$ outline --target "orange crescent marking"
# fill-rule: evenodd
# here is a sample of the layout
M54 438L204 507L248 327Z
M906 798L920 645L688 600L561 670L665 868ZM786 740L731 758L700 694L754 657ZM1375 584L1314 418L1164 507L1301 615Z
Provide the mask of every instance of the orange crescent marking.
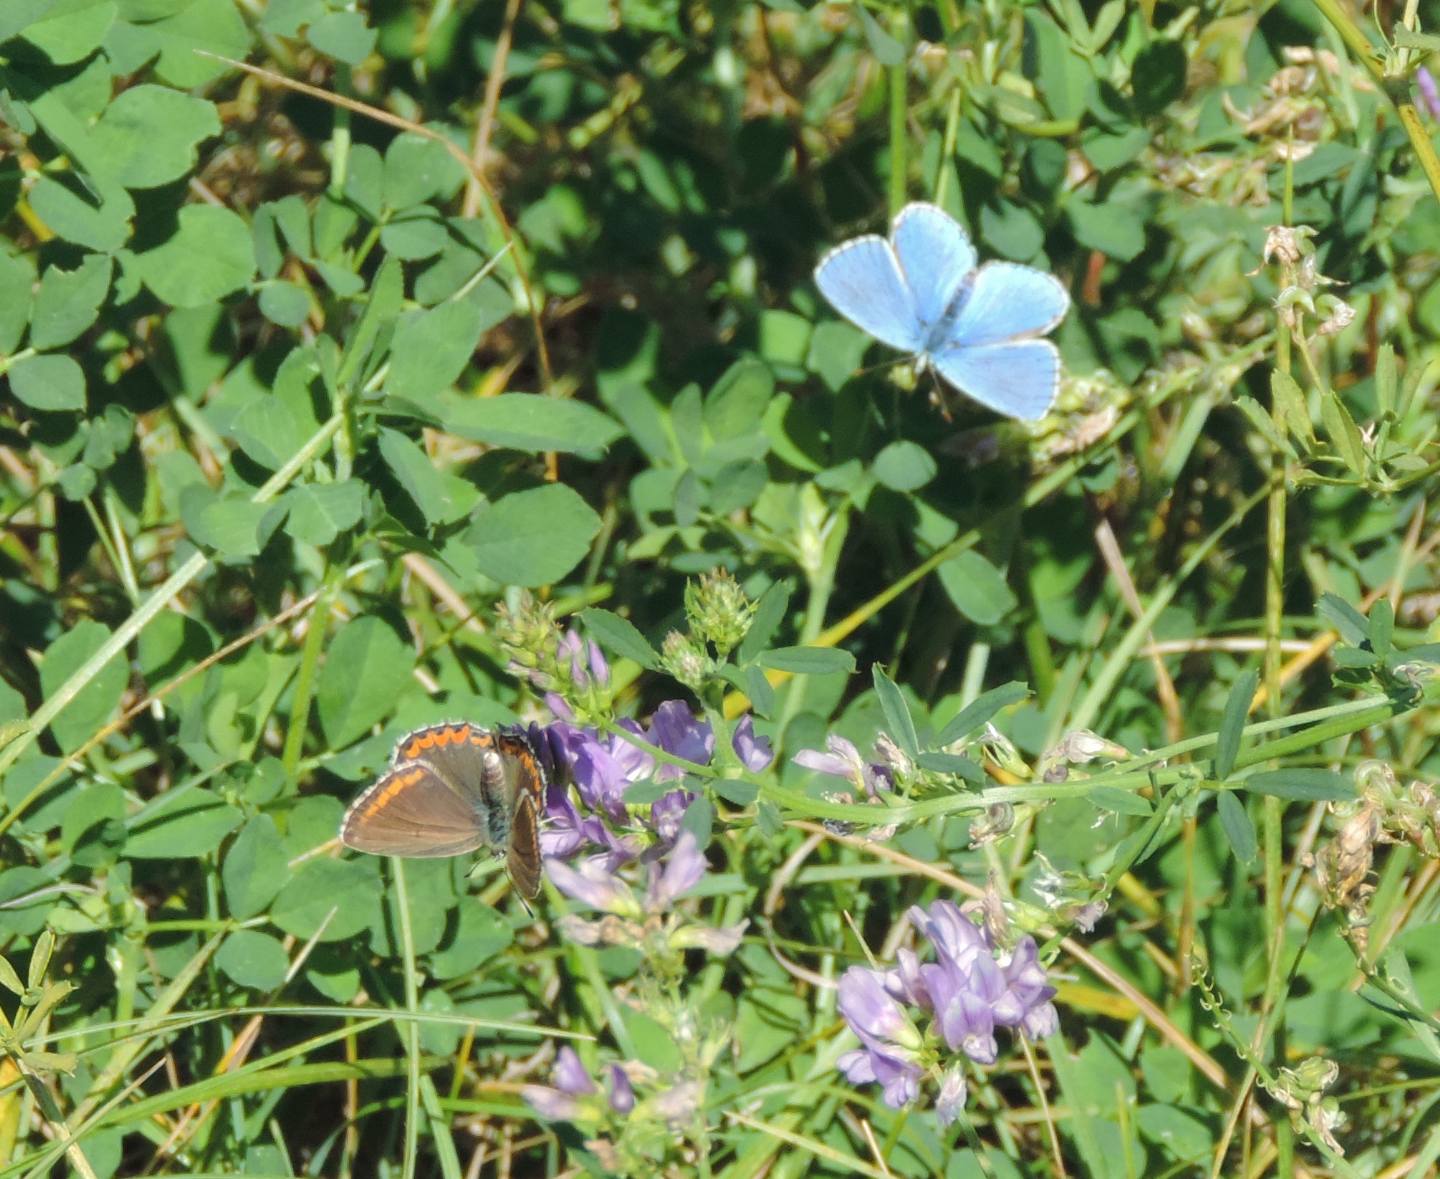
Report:
M375 784L373 797L364 805L359 813L362 819L370 817L380 812L397 794L423 778L429 771L424 767L418 766L408 770L398 770Z

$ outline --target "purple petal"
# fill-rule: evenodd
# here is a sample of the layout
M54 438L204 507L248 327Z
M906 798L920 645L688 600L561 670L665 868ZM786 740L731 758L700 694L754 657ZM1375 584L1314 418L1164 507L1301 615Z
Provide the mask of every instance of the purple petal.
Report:
M600 647L591 639L588 643L588 650L591 675L600 686L607 687L610 681L610 669Z
M851 764L844 759L835 755L815 750L801 750L793 756L792 761L796 764L816 772L849 780L851 776Z
M551 1087L535 1085L523 1085L520 1090L522 1099L532 1106L541 1117L554 1120L572 1120L579 1114L580 1106L573 1096Z
M838 1008L857 1035L883 1041L897 1041L911 1030L903 1011L896 1001L886 990L877 972L858 966L852 966L845 971L838 985Z
M651 824L662 844L672 844L678 836L685 812L698 795L683 789L668 792L651 805Z
M608 1069L610 1084L610 1104L612 1109L619 1114L626 1115L634 1108L636 1101L634 1091L628 1076L618 1064L611 1064Z
M667 911L679 896L697 884L707 869L708 865L693 833L682 830L662 869L657 874L653 869L646 907L652 914Z
M668 753L703 766L710 762L714 746L714 735L708 723L698 720L683 701L673 700L660 704L653 713L648 740ZM678 766L662 766L653 774L656 781L672 780L682 776L684 771Z
M773 748L768 740L755 734L753 716L746 713L735 727L732 739L732 746L735 753L747 770L754 772L759 772L767 768L774 760Z
M954 1122L959 1116L963 1109L967 1094L967 1085L963 1072L958 1064L953 1066L945 1073L937 1098L935 1108L939 1125L943 1128Z
M634 899L628 887L613 876L598 858L581 861L579 870L559 860L549 860L547 867L551 881L566 895L590 907L621 915L635 915Z
M573 1095L583 1095L596 1092L597 1088L575 1051L568 1044L559 1048L551 1078L556 1087L566 1093Z

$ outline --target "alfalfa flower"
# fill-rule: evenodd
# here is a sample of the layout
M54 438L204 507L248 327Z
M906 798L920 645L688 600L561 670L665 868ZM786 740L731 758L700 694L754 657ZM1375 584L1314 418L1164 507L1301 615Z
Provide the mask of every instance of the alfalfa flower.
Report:
M917 952L902 947L891 970L849 967L839 985L839 1009L863 1047L843 1055L836 1064L852 1083L880 1082L884 1102L896 1109L916 1100L928 1081L936 1086L936 1112L944 1125L957 1118L965 1096L963 1064L990 1065L998 1058L997 1028L1009 1028L1034 1040L1051 1034L1058 1029L1058 1016L1051 1000L1055 992L1038 960L1038 951L1032 938L1023 936L1008 953L1000 948L988 928L974 923L952 902L940 900L927 909L911 908L910 923L928 942L934 960L924 962Z

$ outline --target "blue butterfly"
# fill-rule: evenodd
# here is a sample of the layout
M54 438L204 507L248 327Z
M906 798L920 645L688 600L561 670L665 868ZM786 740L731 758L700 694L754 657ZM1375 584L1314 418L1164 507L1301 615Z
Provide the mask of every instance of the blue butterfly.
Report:
M889 239L876 235L859 236L832 249L821 260L813 273L819 290L840 314L887 345L912 354L921 369L931 368L975 401L1006 416L1033 421L1047 413L1058 391L1061 361L1055 345L1039 337L1053 329L1068 312L1070 300L1065 286L1051 274L1017 263L991 262L977 268L977 254L961 224L936 205L918 202L907 205L895 218Z

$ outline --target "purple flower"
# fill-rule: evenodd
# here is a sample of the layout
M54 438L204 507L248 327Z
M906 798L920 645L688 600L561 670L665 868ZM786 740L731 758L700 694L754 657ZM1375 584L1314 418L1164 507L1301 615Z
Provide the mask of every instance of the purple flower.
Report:
M521 1087L521 1095L541 1116L556 1120L573 1120L582 1113L582 1104L577 1098L588 1096L599 1091L573 1049L567 1045L558 1051L551 1079L555 1086L526 1085Z
M694 792L681 789L668 792L651 805L651 825L658 837L660 846L671 845L680 833L680 825L687 809L697 796Z
M757 773L767 768L774 759L773 748L768 740L755 734L753 716L747 713L737 724L733 733L732 746L742 765L751 772Z
M610 1084L610 1105L615 1112L624 1115L628 1114L636 1104L635 1094L628 1076L620 1065L612 1063L608 1069Z
M940 1076L936 1068L945 1055L940 1046L979 1064L993 1064L999 1054L994 1029L1008 1026L1033 1039L1051 1034L1058 1029L1058 1015L1051 1000L1056 991L1048 982L1032 937L1022 937L1008 956L999 954L991 932L969 919L955 904L941 899L927 909L911 908L910 923L932 945L934 961L922 961L920 955L908 949L898 950L894 967L884 971L851 966L840 979L838 1007L863 1046L839 1058L838 1066L851 1082L879 1081L887 1104L897 1107L917 1098L922 1078ZM935 1107L942 1127L957 1119L965 1099L966 1087L960 1059L954 1059L942 1079ZM924 1034L919 1033L907 1007L932 1016Z
M596 1092L596 1086L586 1071L576 1052L567 1044L559 1049L552 1075L552 1080L556 1087L566 1093L573 1095L583 1095Z
M943 1128L949 1126L958 1118L963 1108L967 1093L967 1084L962 1070L958 1064L947 1070L942 1080L935 1107L938 1123Z
M836 1063L852 1084L877 1081L882 1084L884 1101L893 1108L899 1108L917 1098L923 1073L916 1051L923 1041L898 1002L888 994L877 972L858 966L847 969L839 983L838 1008L862 1043L862 1048L846 1053Z
M673 755L696 764L708 765L714 750L714 735L709 724L696 718L688 706L682 701L672 700L660 704L653 713L651 727L645 736L650 743ZM653 774L654 781L667 781L683 777L684 772L680 767L666 764L658 767Z
M576 689L587 690L593 682L603 688L608 686L610 678L608 664L597 644L592 640L584 640L576 629L571 629L564 634L557 644L557 659L563 663L568 659L571 680Z
M892 772L886 764L865 762L855 745L844 737L833 735L827 737L826 751L802 750L792 758L795 763L819 773L842 778L854 785L866 798L874 799L879 791L892 789L893 781Z
M654 755L627 739L626 733L677 757L703 766L711 763L716 740L712 728L683 702L674 699L657 706L647 730L628 718L617 723L624 732L603 733L575 724L575 715L563 699L551 693L545 699L558 719L541 731L537 726L531 737L552 771L541 848L548 857L570 857L589 845L601 847L611 868L637 857L651 845L646 859L664 854L677 838L684 813L697 796L684 788L673 789L651 804L648 825L627 806L626 794L633 783L676 781L685 776L682 767L656 763ZM753 719L747 716L737 724L732 744L737 757L751 772L766 768L774 758L768 742L755 734ZM562 779L567 778L575 783L581 806L574 804ZM598 675L592 658L592 673Z
M1434 78L1423 65L1417 70L1416 81L1422 97L1424 106L1432 119L1440 120L1440 92L1437 92L1437 86Z
M671 908L678 897L697 884L706 871L708 865L693 833L683 830L678 836L663 868L658 870L652 865L646 907L652 912L661 913Z
M547 866L550 878L557 888L568 897L590 907L618 915L637 916L639 910L629 886L615 876L605 864L603 857L593 857L579 862L578 868L559 860L552 860Z

